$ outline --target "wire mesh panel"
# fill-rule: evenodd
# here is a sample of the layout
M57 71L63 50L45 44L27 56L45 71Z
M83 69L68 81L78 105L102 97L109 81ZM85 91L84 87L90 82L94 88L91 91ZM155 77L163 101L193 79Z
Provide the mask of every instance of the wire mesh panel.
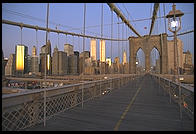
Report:
M38 123L44 122L59 113L78 105L86 101L93 99L93 98L104 94L108 92L113 88L120 86L120 82L125 84L126 79L120 78L111 78L113 79L108 79L96 81L82 83L78 84L68 85L62 87L47 89L41 89L37 91L31 91L28 93L21 94L13 96L10 96L2 98L3 102L2 111L2 130L4 131L17 130L21 130L34 125ZM128 75L124 77L131 77L131 75ZM16 104L13 104L13 101L15 101Z
M188 90L187 91L184 87L180 87L182 88L182 96L181 94L182 98L182 102L181 100L182 103L181 104L184 108L185 110L188 114L190 116L194 115L194 93Z
M170 96L172 100L180 106L180 108L182 108L188 116L192 119L193 119L194 115L194 91L193 91L187 87L184 86L180 83L173 82L170 80L163 78L161 78L160 81L160 83L164 89ZM158 82L159 82L159 76L154 75L154 79Z
M18 130L23 129L30 126L34 125L36 123L43 121L43 97L42 99L40 95L39 97L33 99L35 100L27 102L26 102L16 106L12 107L3 108L2 113L2 129L3 131L12 130Z

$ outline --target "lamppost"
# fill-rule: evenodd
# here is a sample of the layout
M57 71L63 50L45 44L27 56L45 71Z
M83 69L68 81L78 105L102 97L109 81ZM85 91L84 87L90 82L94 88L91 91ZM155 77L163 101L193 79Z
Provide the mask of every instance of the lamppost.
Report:
M178 51L176 50L177 48L177 33L181 28L181 16L182 16L185 14L179 10L176 10L176 6L174 3L172 6L172 11L170 11L168 15L165 17L168 18L168 30L174 33L174 77L177 73L177 75L179 74L178 67ZM177 62L176 60L177 57Z
M136 75L138 72L138 66L139 62L137 60L136 62Z

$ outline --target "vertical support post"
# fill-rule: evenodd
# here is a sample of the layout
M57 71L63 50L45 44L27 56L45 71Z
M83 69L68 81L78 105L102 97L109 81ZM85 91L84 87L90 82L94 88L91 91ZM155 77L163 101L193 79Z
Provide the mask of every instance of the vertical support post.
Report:
M118 88L120 88L120 79L119 77L119 83L118 81L119 85L118 83Z
M159 96L160 86L160 76L158 74L158 85L159 85L157 93Z
M101 79L100 81L100 97L101 95Z
M170 105L171 103L171 91L170 84L170 80L169 82L169 91L170 101Z
M110 92L112 88L112 79L110 77Z
M82 107L83 109L83 104L84 100L83 102L84 96L84 82L82 85Z
M166 80L164 78L163 86L164 86L163 90L164 90L163 94L165 97L166 88L165 90L166 84Z
M46 125L46 89L44 89L44 128Z
M180 118L182 121L182 104L181 106L182 102L181 91L181 83L179 81L179 101L180 113Z

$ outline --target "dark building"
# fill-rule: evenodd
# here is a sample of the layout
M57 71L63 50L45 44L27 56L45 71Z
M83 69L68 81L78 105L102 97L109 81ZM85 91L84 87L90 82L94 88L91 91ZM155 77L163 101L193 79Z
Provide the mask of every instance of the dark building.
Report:
M74 51L74 55L78 56L77 57L77 74L79 74L79 52L78 51Z
M41 47L40 60L40 71L42 76L45 75L45 68L46 70L46 75L51 75L52 73L52 64L51 49L51 44L49 39L47 43L47 44Z
M15 76L16 68L16 64L15 60L16 58L15 54L10 54L9 58L8 59L7 63L5 67L5 75L8 76Z
M58 48L54 48L53 56L52 65L52 75L66 75L68 71L68 60L67 53L66 53L62 51L58 51Z
M5 75L5 71L4 58L3 49L2 52L2 77L6 76Z
M27 66L27 73L31 72L32 66L31 60L32 62L31 57L29 54L27 57L28 68Z
M90 58L90 51L86 51L82 52L79 56L79 74L82 74L84 70L83 68L85 59ZM84 60L84 61L83 62L83 60Z

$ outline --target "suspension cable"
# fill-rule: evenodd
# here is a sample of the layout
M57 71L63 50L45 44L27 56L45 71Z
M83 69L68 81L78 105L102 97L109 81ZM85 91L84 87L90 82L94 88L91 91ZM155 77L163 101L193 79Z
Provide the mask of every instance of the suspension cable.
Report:
M118 43L118 58L120 56L119 51L119 40ZM119 22L118 24L118 40L119 38ZM119 21L119 16L117 16L118 18L118 23Z
M85 25L86 13L86 3L84 3L84 24L83 35L85 35ZM85 37L83 37L83 53L85 49Z
M113 12L111 8L111 38L113 38ZM111 41L111 63L112 61L112 39Z
M124 22L122 25L122 39L124 36ZM121 47L122 51L122 64L123 62L123 48L124 50L123 42L121 42L122 44L122 49Z
M127 56L128 52L127 51L128 51L127 46L129 42L128 43L126 42L126 62L127 60ZM126 38L128 38L128 35L127 32L128 34L127 27L126 25Z
M120 41L127 41L127 39L116 39L104 38L103 36L103 38L95 36L85 35L81 33L82 34L68 32L59 30L58 31L54 29L49 29L48 31L56 33L60 32L58 33L62 34L66 34L75 36L79 36L88 38L92 38L105 40ZM39 30L47 31L46 28L37 26L34 26L32 25L20 23L6 20L2 20L2 23L5 24L17 26L19 26L20 28L21 24L24 26L22 27L24 27L32 29L36 29L37 28Z
M164 17L165 31L166 35L167 33L167 29L166 22L165 9L165 3L163 3L163 7Z
M37 51L38 53L38 39L37 32L37 28L36 30L36 43L37 49L36 47ZM34 61L34 72L36 72L35 67L35 58Z
M22 44L22 27L23 29L22 23L20 28L21 30L21 46Z

